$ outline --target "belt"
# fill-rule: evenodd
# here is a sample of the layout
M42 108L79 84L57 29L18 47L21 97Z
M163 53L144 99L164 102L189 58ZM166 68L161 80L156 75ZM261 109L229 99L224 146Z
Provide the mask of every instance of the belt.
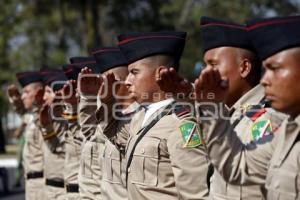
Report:
M29 179L43 178L43 171L39 171L41 172L29 172L26 174L26 178Z
M56 179L46 179L46 185L55 187L64 188L64 180Z
M67 193L79 193L79 185L77 184L68 184L67 186L66 184L66 189Z

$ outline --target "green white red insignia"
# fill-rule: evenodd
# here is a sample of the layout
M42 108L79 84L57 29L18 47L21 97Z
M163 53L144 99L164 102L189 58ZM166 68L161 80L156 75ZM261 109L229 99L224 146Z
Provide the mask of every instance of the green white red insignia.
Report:
M272 128L271 121L269 120L261 120L263 121L258 121L253 124L251 130L251 141L256 141L271 133L272 132Z
M184 149L186 147L191 148L196 147L202 144L202 141L200 135L200 130L198 125L194 122L191 122L189 121L184 123L179 127L183 140L183 145Z

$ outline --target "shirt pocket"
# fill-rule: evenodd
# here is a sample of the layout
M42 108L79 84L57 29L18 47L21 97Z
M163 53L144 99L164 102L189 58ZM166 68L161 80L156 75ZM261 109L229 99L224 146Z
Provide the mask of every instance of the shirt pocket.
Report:
M112 183L117 184L121 184L121 160L119 152L114 146L113 144L107 144L109 145L105 145L105 146L102 163L103 169L103 180Z
M92 155L91 157L92 151L92 145L88 140L83 146L83 148L81 154L82 156L80 160L81 164L80 165L82 175L87 178L92 178L92 170L91 172L92 166Z
M131 165L129 171L130 174L131 172L130 178L131 182L135 184L145 185L150 186L156 186L158 182L158 176L159 154L159 149L160 139L158 138L148 137L144 137L137 146L133 155L133 157Z

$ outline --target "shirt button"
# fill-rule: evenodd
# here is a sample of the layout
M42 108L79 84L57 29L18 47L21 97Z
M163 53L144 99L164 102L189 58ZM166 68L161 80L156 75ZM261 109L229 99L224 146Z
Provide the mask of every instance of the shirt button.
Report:
M141 150L141 154L144 154L145 153L145 149L143 147Z
M129 166L128 171L129 174L131 170L131 169Z

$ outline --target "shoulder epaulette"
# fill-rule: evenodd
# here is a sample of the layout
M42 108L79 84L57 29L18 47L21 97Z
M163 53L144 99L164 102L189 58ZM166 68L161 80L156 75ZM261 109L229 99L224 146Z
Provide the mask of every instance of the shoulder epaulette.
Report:
M177 117L181 117L187 114L191 113L191 111L192 111L190 106L188 105L176 105L174 108L174 113L175 113Z

